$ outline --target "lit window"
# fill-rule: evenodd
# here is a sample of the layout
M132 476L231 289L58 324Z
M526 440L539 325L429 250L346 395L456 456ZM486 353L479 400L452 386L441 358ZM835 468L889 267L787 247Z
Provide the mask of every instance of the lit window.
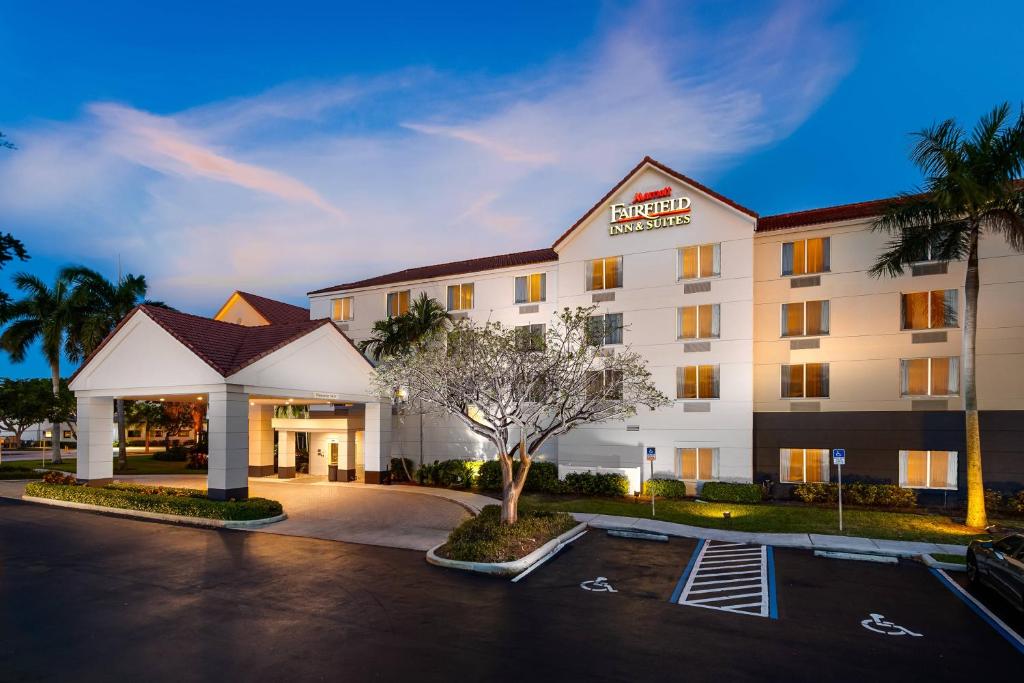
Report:
M448 311L454 311L469 310L473 308L474 298L474 283L463 283L460 284L448 286L447 297Z
M694 365L677 367L677 399L719 399L719 365Z
M592 260L586 263L586 277L587 291L601 290L621 287L623 278L622 267L622 256Z
M62 433L62 438L65 439L69 439L73 438L71 430L63 430Z
M676 448L676 455L680 479L702 481L712 480L717 477L719 448Z
M679 279L686 280L715 277L720 275L720 243L683 247L678 250L679 265L678 265Z
M353 297L349 296L332 300L332 309L331 316L333 321L349 321L353 319Z
M410 290L404 290L402 291L387 293L387 313L389 317L397 317L405 314L409 311L410 299Z
M536 273L525 276L519 276L515 278L515 304L523 304L541 302L546 300L546 273Z
M781 311L782 337L829 335L830 317L830 305L828 300L822 300L782 304Z
M932 358L901 359L901 396L958 396L960 379L959 366L959 357L940 357Z
M705 305L680 307L677 314L678 320L677 339L703 339L718 338L720 334L720 304L707 304Z
M44 438L52 438L52 431L45 431L44 434Z
M909 293L903 293L901 299L902 307L902 327L906 330L913 330L958 327L958 290L954 289Z
M907 450L901 450L899 454L899 476L900 486L906 488L925 488L955 490L957 486L957 452L951 451Z
M829 398L829 365L825 363L806 363L808 364L781 365L781 398Z
M590 317L587 337L590 344L596 346L623 344L623 313L614 314L598 315Z
M609 370L597 370L587 372L587 395L589 399L602 398L609 400L621 400L623 396L623 375L621 371Z
M546 328L545 324L530 324L532 325L517 326L515 329L520 350L533 351L542 351L545 347L545 340Z
M824 237L782 243L782 275L801 275L828 272L830 271L830 238Z
M780 481L784 483L827 483L829 479L829 457L830 453L828 449L802 449L782 448L780 452Z

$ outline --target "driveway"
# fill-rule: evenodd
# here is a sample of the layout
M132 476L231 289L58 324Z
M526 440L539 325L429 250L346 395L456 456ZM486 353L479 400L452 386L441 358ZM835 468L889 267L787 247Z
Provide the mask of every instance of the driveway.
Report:
M249 495L281 501L289 519L253 531L425 551L444 541L452 529L471 515L463 505L437 495L404 492L392 487L375 487L352 484L339 484L309 479L280 480L252 478L249 482ZM161 485L206 488L206 478L199 476L154 476L125 477L125 481L157 483Z

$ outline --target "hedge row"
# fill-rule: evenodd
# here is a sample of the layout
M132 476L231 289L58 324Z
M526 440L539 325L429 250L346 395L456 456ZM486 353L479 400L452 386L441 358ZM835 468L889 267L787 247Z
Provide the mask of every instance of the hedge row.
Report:
M603 496L624 496L629 494L629 484L626 476L616 473L575 472L567 474L564 480L559 480L557 464L548 462L534 462L529 469L523 491L529 493L573 494ZM498 460L482 461L469 461L455 459L427 464L416 470L413 476L420 484L456 488L477 488L488 491L500 491L502 484L501 464ZM394 481L405 481L401 459L392 459L391 474ZM513 461L513 475L519 472L519 461ZM411 462L406 461L412 471Z
M12 464L0 464L0 480L11 479L35 479L40 478L40 474L33 468L22 465Z
M876 484L860 482L843 484L843 500L844 504L897 508L908 508L917 506L916 493L912 490L892 484ZM835 504L838 500L839 485L833 483L809 483L797 485L793 491L794 497L808 504Z
M1024 513L1024 490L1019 491L1014 494L1006 495L994 490L985 489L985 506L988 511L993 512L1001 512L1015 514L1020 514Z
M650 495L653 493L656 497L667 498L684 498L686 495L686 486L684 481L674 479L655 478L645 480L643 488L644 495Z
M116 508L221 520L247 520L262 519L280 515L284 509L278 501L261 498L250 498L244 501L216 501L207 498L204 490L120 483L114 483L101 487L92 487L73 484L53 484L41 482L33 482L26 485L25 494L30 496Z
M751 483L741 483L711 481L703 483L700 493L700 498L707 501L716 502L745 503L760 503L763 498L763 489L759 484Z

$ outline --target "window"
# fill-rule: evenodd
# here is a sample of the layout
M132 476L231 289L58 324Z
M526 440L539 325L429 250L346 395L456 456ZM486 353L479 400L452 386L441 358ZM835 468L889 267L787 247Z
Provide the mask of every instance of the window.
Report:
M129 429L126 435L129 438L137 438L141 437L141 430L133 429L135 430Z
M953 396L958 395L960 378L959 373L959 357L941 357L933 358L901 359L901 396Z
M156 437L161 437L164 435L163 434L162 430L156 430L153 432L153 436Z
M784 483L827 483L829 479L829 449L802 449L782 448L780 452L780 481Z
M808 364L781 365L781 398L829 398L829 365L825 363L806 363Z
M333 321L349 321L353 319L353 297L349 296L332 300L332 309L331 316ZM389 306L390 309L390 301Z
M678 250L678 279L685 280L715 277L720 275L720 243L683 247Z
M678 339L703 339L718 338L720 334L720 304L707 304L706 305L679 307L678 312Z
M623 344L623 313L616 313L603 315L591 316L589 320L588 343L595 346Z
M515 304L521 304L541 302L546 300L546 273L536 273L525 276L519 276L515 278Z
M914 330L958 327L958 289L949 290L937 290L902 294L901 303L901 309L902 329L907 330Z
M397 317L406 314L409 310L410 290L404 290L387 294L387 313L389 317Z
M622 286L622 256L604 258L586 262L587 291L617 288Z
M189 436L191 431L189 428L183 428L178 431L178 436L183 438Z
M903 450L899 454L899 479L901 487L909 488L957 489L957 453L952 451Z
M829 272L830 268L830 238L825 237L782 243L782 275L800 275Z
M692 366L677 367L677 399L719 399L719 365L695 365Z
M530 324L532 325L517 326L515 329L518 337L518 341L521 350L532 351L542 351L545 347L545 340L546 328L545 324Z
M62 438L65 439L70 439L72 438L72 434L71 430L63 430L62 433Z
M681 479L688 480L705 481L717 478L719 448L676 448L676 456Z
M1024 559L1024 537L1011 535L1003 538L993 543L993 549L1011 558L1016 555L1020 559Z
M597 398L604 398L608 400L621 400L623 397L623 376L621 371L607 370L597 370L595 371L588 371L587 394L588 398L592 399Z
M447 307L449 311L459 311L472 309L474 304L474 283L463 283L449 286L447 290Z
M829 335L830 316L830 304L828 300L782 304L781 311L781 337L801 336Z

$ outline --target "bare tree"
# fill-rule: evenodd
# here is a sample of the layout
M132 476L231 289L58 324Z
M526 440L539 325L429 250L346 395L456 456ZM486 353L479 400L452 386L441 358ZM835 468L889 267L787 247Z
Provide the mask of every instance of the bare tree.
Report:
M629 417L642 405L653 410L670 402L654 385L644 359L629 348L609 355L593 344L592 308L564 309L542 335L534 336L522 329L509 328L497 323L456 322L450 334L435 338L400 355L384 357L376 369L374 384L379 395L390 398L398 393L461 421L471 432L493 444L502 466L502 523L516 523L519 501L533 457L550 438L565 434L578 426ZM519 470L513 470L514 457L519 459Z

